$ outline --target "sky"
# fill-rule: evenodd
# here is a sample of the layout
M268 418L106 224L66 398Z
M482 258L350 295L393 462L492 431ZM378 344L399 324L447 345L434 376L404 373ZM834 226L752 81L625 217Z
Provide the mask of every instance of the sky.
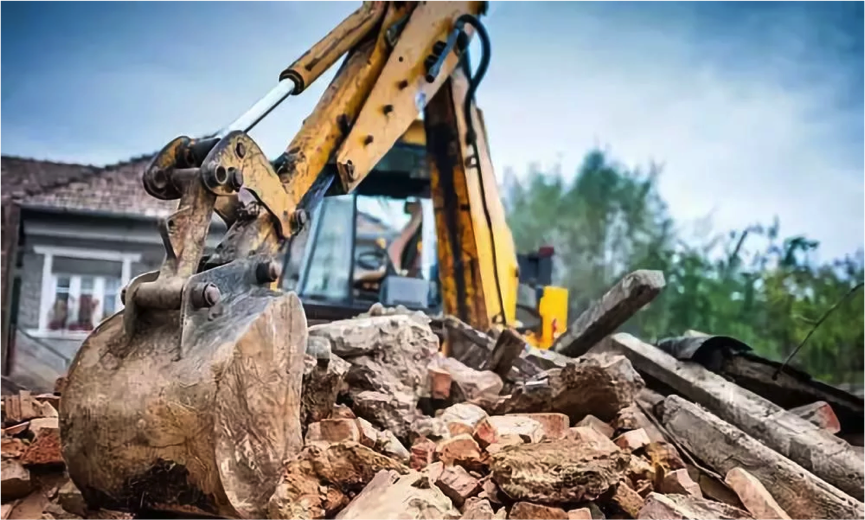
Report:
M663 165L659 188L672 216L684 225L710 217L714 229L724 231L780 218L782 235L804 234L821 242L820 258L826 260L862 250L865 233L865 130L863 126L863 2L632 2L492 2L485 23L492 40L492 62L476 98L484 113L494 166L500 180L506 169L523 176L532 162L548 169L559 163L563 172L575 172L584 154L596 145L608 150L614 159L629 166ZM360 2L7 2L0 4L0 91L0 150L2 154L103 165L158 150L174 136L208 134L230 123L276 84L278 73L357 7ZM290 98L251 133L271 158L281 153L333 75L328 73L300 96Z

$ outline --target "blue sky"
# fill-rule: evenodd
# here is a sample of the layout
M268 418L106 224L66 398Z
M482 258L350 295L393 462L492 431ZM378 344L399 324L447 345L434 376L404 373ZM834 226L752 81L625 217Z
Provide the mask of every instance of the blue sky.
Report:
M726 230L780 217L783 234L803 233L820 240L823 259L861 250L865 233L863 165L863 3L658 2L492 3L486 22L493 41L492 64L477 96L485 114L494 162L499 178L508 167L519 176L532 161L548 168L559 162L566 173L575 170L585 152L595 144L608 148L616 159L629 165L664 164L660 188L674 218L686 224L711 214L715 229ZM2 153L55 160L105 164L156 150L175 135L201 135L226 125L274 85L279 72L360 4L352 2L305 3L301 2L90 2L7 2L2 4ZM290 99L252 132L269 155L280 154L330 79L329 74L299 97Z

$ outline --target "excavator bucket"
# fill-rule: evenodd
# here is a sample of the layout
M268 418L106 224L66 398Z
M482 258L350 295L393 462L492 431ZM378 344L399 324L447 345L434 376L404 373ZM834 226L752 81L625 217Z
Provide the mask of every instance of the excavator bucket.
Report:
M299 413L304 354L307 335L306 321L299 298L293 293L282 294L260 287L221 301L218 305L188 313L171 309L138 314L135 329L129 334L124 329L124 315L119 312L101 324L84 342L69 371L60 412L63 454L71 477L89 503L117 509L138 510L162 510L199 515L242 518L263 517L265 505L274 490L283 461L302 447ZM242 278L252 262L241 262L201 273L209 278Z
M308 325L298 296L275 289L274 251L261 246L251 252L232 246L220 249L209 258L203 259L204 241L217 200L213 190L205 187L209 168L160 171L160 157L172 153L174 143L165 148L144 177L149 191L167 199L180 198L178 210L162 223L166 258L160 271L139 275L123 291L124 310L101 323L83 343L69 370L59 413L62 453L73 481L91 506L137 511L155 510L194 515L240 518L264 518L266 503L274 491L283 462L301 449L300 400ZM238 224L253 229L272 229L270 217L263 213ZM207 263L224 250L241 252L229 260ZM229 240L242 234L229 232Z

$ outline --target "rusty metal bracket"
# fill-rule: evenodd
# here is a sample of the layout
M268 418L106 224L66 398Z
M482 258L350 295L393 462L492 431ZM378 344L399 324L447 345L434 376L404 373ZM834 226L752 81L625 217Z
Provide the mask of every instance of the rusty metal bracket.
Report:
M204 186L216 196L226 196L235 194L242 188L250 192L262 204L278 223L277 230L281 238L286 238L292 235L292 218L295 206L267 157L251 137L240 131L235 131L226 135L211 151L202 163L201 175Z

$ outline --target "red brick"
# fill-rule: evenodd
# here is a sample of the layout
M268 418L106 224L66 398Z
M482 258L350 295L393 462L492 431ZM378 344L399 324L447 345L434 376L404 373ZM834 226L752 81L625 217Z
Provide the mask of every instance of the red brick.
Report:
M447 371L443 369L435 367L430 367L428 370L429 380L431 395L433 399L448 399L450 396L450 392L452 381L451 374Z
M431 463L433 462L436 449L436 444L431 440L422 437L417 440L411 448L410 465L411 468L417 470L421 470Z
M319 422L321 439L325 441L334 443L346 441L361 442L361 436L360 428L357 420L347 419L326 419Z
M619 436L614 441L619 447L626 451L631 452L638 450L651 443L651 441L643 428L638 429L626 432Z
M518 435L522 437L525 442L539 442L543 439L544 433L543 427L538 421L524 416L510 415L504 416L492 416L481 420L475 428L474 437L483 448L498 441L499 437L506 435Z
M463 468L459 466L446 466L435 483L442 491L447 496L459 507L462 506L465 500L478 494L482 489L478 480L472 476Z
M442 461L445 465L458 464L467 464L471 465L478 462L481 456L480 449L477 442L469 435L460 435L441 441L436 448L436 458Z
M616 451L620 450L615 443L593 428L587 427L574 427L569 429L571 438L579 443L598 448L605 452Z
M788 410L790 412L826 430L833 435L838 433L841 429L839 421L831 406L824 401L818 401L813 403Z
M589 427L594 429L606 437L611 439L614 434L614 429L608 424L592 415L587 415L574 426L579 427Z
M531 413L527 414L510 414L508 415L527 417L540 423L543 430L545 439L563 439L568 435L570 424L568 416L560 413Z
M692 480L686 469L680 469L667 473L664 477L660 485L660 491L666 494L681 494L693 496L699 498L704 498L699 485Z
M513 519L530 520L568 520L569 516L563 509L525 502L518 502L513 505L507 518Z
M26 465L56 465L65 464L61 454L59 429L47 429L43 428L39 432L36 438L21 458L21 462Z

